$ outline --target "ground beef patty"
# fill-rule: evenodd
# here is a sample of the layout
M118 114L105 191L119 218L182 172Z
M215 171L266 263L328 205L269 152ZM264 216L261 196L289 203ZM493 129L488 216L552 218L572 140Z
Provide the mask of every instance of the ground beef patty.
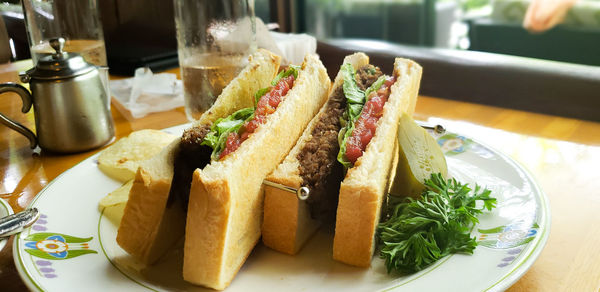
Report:
M209 146L201 145L206 135L210 130L210 125L206 125L191 128L184 131L174 159L174 170L173 177L169 194L168 205L173 204L175 201L180 202L183 209L187 210L189 195L193 173L198 168L203 168L210 162L212 150Z
M332 213L330 209L336 208L340 183L344 175L343 166L337 160L337 155L339 151L338 134L341 128L340 118L346 109L346 99L344 95L342 86L338 86L331 95L326 105L325 113L317 122L311 133L311 137L297 155L300 166L300 175L303 180L302 186L308 187L311 193L308 201L312 218L319 218L328 213ZM382 74L378 67L367 65L357 70L357 81L359 87L364 90L376 81Z
M358 78L356 79L357 81L357 85L358 85L360 89L364 91L374 83L379 77L383 75L379 68L375 66L371 65L366 65L358 70L357 72Z

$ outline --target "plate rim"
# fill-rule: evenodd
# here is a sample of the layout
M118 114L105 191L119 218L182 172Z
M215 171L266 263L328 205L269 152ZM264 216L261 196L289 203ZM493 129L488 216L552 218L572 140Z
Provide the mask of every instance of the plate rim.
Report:
M509 288L515 283L530 269L546 246L549 236L551 228L551 210L549 200L537 181L526 167L511 157L499 150L478 139L474 139L470 136L460 134L463 136L491 150L515 168L520 170L528 179L539 196L541 211L540 218L544 223L539 226L543 228L542 232L542 236L538 237L535 244L530 253L525 256L514 268L500 279L490 286L482 291L503 291Z
M542 230L541 236L536 238L535 245L527 255L524 256L514 268L505 274L498 280L486 288L480 291L502 291L507 289L520 279L531 267L535 262L543 250L549 237L551 225L551 211L549 201L547 197L533 176L527 168L503 152L478 139L475 139L468 135L461 134L461 131L453 131L447 130L445 134L453 133L466 138L490 150L500 157L506 162L523 173L532 185L539 200L540 204L540 219L544 223L539 225ZM32 277L22 261L22 257L19 248L20 233L14 236L13 245L13 259L19 275L28 288L32 291L45 291ZM60 174L41 190L36 195L32 201L27 205L30 209L42 195L46 192L49 187L57 181L65 174L81 164L100 155L103 150L83 159L71 167ZM166 128L159 130L168 132L174 129L191 125L191 123L186 123ZM409 282L405 282L396 286L385 288L379 291L395 291ZM448 255L446 259L440 259L444 262L453 255ZM120 269L114 267L121 273ZM113 266L112 261L108 260ZM152 291L156 290L148 288Z

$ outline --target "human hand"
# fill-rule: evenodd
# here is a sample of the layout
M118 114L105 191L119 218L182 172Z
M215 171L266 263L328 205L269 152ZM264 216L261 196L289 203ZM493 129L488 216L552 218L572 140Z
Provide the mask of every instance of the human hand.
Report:
M527 10L523 23L524 28L531 32L537 33L545 31L562 22L566 14L574 4L576 0L532 0L532 1Z

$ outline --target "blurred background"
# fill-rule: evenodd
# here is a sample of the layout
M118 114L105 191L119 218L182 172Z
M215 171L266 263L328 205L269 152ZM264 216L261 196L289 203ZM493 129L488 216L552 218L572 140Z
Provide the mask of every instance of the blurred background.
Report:
M600 121L600 66L600 0L254 0L255 13L272 30L287 33L305 33L317 37L317 51L331 76L335 76L344 55L357 51L364 51L385 71L390 71L394 56L400 56L413 59L425 68L419 92L424 95L595 121ZM103 31L110 74L132 76L135 68L148 67L155 72L178 67L173 0L75 0L97 3ZM18 0L0 2L0 63L30 58L22 8Z
M284 1L256 0L256 15L268 22L278 22L284 30L309 33L321 39L328 38L361 38L385 40L395 43L434 47L491 52L592 65L600 65L600 1L580 0L568 11L563 22L555 27L540 33L531 33L522 27L527 9L532 1L526 0L308 0Z
M532 33L523 28L523 23L530 0L282 0L255 0L255 14L266 23L276 23L280 32L304 32L315 36L319 39L342 38L354 38L384 40L392 43L431 47L490 52L591 65L600 65L600 0L580 0L575 2L558 25L541 33ZM172 0L98 0L110 66L111 61L150 62L158 62L165 66L176 65L176 46ZM10 54L2 58L14 60L30 58L28 49L21 5L18 0L3 1L0 6L4 27L0 27L0 33L7 33L0 38L0 42L10 45ZM141 51L145 56L139 57Z

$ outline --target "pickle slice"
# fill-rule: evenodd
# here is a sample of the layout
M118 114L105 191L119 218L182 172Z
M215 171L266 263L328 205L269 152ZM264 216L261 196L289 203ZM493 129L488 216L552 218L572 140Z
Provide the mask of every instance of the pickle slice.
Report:
M390 191L390 195L397 196L418 198L425 188L424 181L429 178L432 173L441 173L446 179L447 175L447 166L444 154L434 138L424 129L420 126L407 114L403 114L400 120L397 137L398 145L398 159L395 176Z

